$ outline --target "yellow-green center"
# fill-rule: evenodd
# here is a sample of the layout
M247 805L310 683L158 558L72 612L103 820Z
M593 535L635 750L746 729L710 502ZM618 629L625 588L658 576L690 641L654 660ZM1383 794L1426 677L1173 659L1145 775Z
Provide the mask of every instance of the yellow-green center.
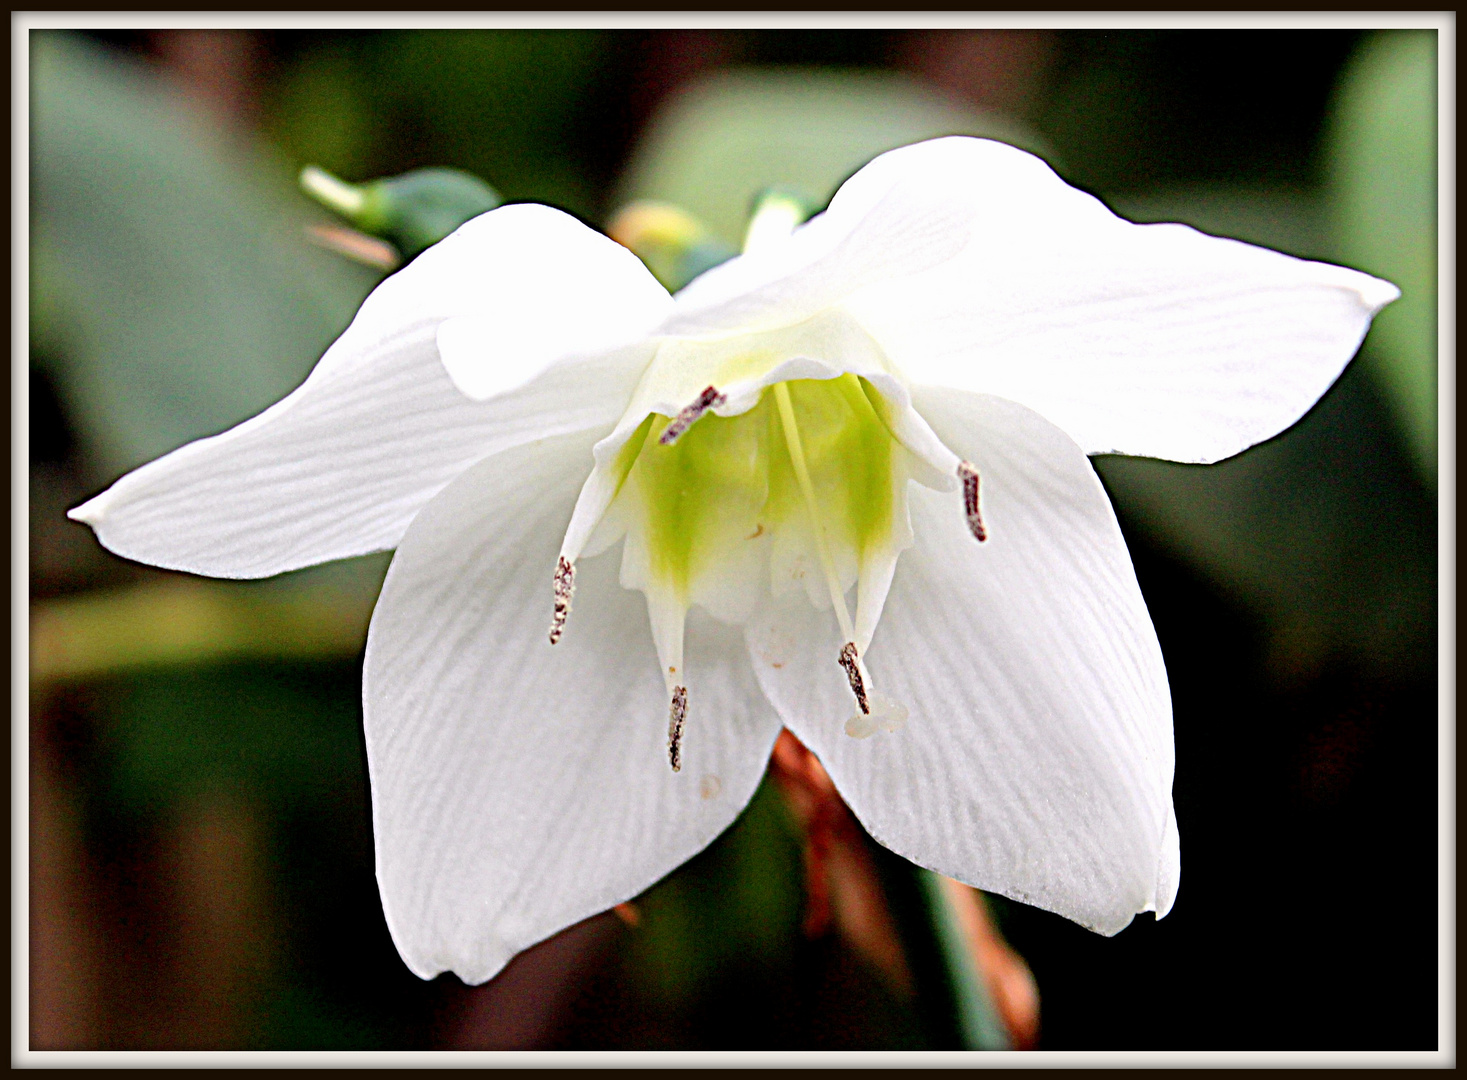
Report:
M703 416L670 446L658 443L671 418L651 415L630 439L619 464L627 469L624 494L635 494L643 525L650 574L687 604L696 580L727 554L729 544L792 527L805 531L811 524L771 386L764 391L755 407L735 417ZM876 391L856 376L848 374L829 380L797 380L782 384L787 388L817 505L818 524L831 548L854 554L858 565L872 546L888 543L892 527L894 440L871 402Z

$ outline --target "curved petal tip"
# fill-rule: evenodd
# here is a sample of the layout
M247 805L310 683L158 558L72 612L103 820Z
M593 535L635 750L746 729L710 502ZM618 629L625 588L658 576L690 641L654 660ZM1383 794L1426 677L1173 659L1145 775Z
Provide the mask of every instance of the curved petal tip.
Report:
M110 489L67 511L68 518L94 527L100 523L105 515Z
M1162 838L1162 846L1158 869L1158 877L1154 902L1155 916L1157 920L1164 918L1172 909L1178 890L1180 874L1179 835L1174 809L1169 808Z
M1359 284L1358 289L1360 296L1373 315L1402 296L1400 289L1390 282L1367 275L1360 275L1363 279Z

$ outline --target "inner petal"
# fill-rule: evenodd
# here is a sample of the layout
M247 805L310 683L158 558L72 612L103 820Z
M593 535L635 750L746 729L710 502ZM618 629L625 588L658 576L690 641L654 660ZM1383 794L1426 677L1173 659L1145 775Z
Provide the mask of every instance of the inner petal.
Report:
M775 392L766 388L752 408L734 417L707 415L670 446L657 439L669 420L656 417L618 497L627 503L623 516L628 532L639 530L638 541L625 548L622 580L627 587L668 589L685 605L698 604L725 623L744 623L767 587L777 593L803 588L818 608L831 606L819 557L820 540L788 450ZM842 593L856 583L862 562L902 533L893 528L903 494L895 465L902 451L873 410L859 379L849 374L826 380L798 380L783 384L795 413L824 536Z
M764 390L778 382L831 379L842 374L854 374L875 391L868 400L894 438L916 457L924 484L948 491L958 460L912 408L907 387L878 344L847 314L839 308L828 310L798 324L771 331L693 339L671 338L661 342L616 430L595 448L597 465L606 465L649 413L675 418L710 389L716 392L718 401L708 410L722 417L736 416L757 406Z

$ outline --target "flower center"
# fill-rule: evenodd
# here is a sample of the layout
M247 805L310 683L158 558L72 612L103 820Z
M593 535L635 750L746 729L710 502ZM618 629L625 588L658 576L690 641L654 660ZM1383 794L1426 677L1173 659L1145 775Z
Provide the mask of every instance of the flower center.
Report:
M906 390L869 337L846 316L833 310L797 326L712 340L672 339L664 341L615 432L596 446L596 465L581 492L556 568L552 643L562 636L571 607L575 562L624 540L620 582L646 595L651 629L669 698L669 762L680 769L682 736L693 706L683 649L686 613L695 604L724 624L744 625L766 604L781 604L802 594L816 609L832 611L843 643L831 660L830 677L848 680L857 708L844 729L858 739L900 727L908 710L877 693L865 660L901 552L913 542L907 511L908 481L971 495L970 526L978 522L976 472L951 453L911 408ZM855 585L854 615L846 597Z
M749 616L753 597L746 572L729 581L730 558L740 570L758 571L754 563L768 563L775 595L804 585L819 607L833 606L848 639L856 636L842 599L867 554L890 539L895 495L892 463L899 449L876 414L858 377L847 374L834 379L780 382L765 390L754 407L736 417L704 416L670 445L659 437L679 421L653 415L619 498L640 520L649 574L674 592L679 603L700 605L727 622L742 623ZM751 546L761 549L758 560L747 560L740 549Z
M846 602L846 591L886 555L907 546L893 531L899 502L904 503L905 472L897 468L902 451L873 407L871 386L848 372L832 379L780 381L764 389L752 409L732 417L700 415L716 393L711 387L675 418L652 417L618 499L630 516L622 582L645 591L654 614L654 631L676 709L681 681L681 635L684 612L695 603L726 622L743 623L761 598L803 589L817 607L833 609L845 643L837 661L846 671L860 711L850 726L853 734L873 734L880 725L895 729L904 712L881 699L874 718L869 676L860 657L870 637L859 633ZM674 717L670 753L674 754L682 722Z

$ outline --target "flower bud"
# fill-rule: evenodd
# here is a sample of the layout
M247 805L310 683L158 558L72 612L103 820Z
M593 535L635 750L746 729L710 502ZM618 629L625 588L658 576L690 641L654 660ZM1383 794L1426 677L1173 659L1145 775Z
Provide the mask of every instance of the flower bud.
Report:
M737 251L716 238L696 219L678 206L652 201L638 201L627 205L614 216L607 229L609 236L638 255L657 279L670 291L675 292L701 274L736 255Z
M301 188L362 231L392 242L408 260L448 235L465 222L500 205L503 200L493 188L470 173L448 168L426 168L361 184L350 184L315 166L308 166L300 175Z
M778 186L772 186L762 190L753 202L744 241L745 252L758 248L767 242L777 242L786 238L800 225L810 218L820 208L814 200L798 191Z

